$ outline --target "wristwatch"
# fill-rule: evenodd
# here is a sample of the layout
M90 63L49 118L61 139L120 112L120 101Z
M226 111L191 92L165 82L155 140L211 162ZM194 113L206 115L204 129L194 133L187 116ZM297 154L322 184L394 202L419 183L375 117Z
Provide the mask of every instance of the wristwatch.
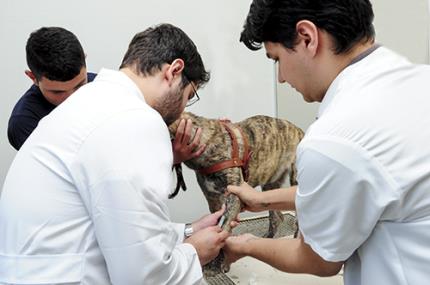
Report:
M184 230L184 234L185 238L186 238L190 237L193 233L193 231L192 224L190 223L186 223L185 226Z

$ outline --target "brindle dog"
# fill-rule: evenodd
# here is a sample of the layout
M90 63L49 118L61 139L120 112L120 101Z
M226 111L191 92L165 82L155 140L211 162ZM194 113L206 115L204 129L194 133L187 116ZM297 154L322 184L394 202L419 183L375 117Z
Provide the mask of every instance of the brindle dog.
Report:
M295 160L296 148L304 134L302 130L290 122L285 120L259 115L244 120L232 125L241 129L248 142L251 155L248 164L248 179L247 183L253 187L261 186L263 191L281 187L288 175L291 185L296 185L296 175ZM235 195L224 196L227 185L240 185L244 180L241 167L228 168L205 176L197 171L200 169L210 167L217 163L231 159L232 151L232 140L230 135L218 119L209 119L189 113L183 113L180 118L191 119L193 123L193 137L198 126L202 129L200 144L206 144L206 150L199 157L183 162L190 168L196 171L197 180L208 202L210 211L214 212L221 208L224 202L227 210L223 216L222 228L230 232L230 222L236 218L241 208L240 200ZM269 211L269 226L266 237L274 237L278 226L283 221L283 214L277 211ZM243 157L244 147L244 141L239 132L238 140L239 157ZM223 260L219 260L209 266L214 270L219 272ZM173 138L180 119L168 127Z

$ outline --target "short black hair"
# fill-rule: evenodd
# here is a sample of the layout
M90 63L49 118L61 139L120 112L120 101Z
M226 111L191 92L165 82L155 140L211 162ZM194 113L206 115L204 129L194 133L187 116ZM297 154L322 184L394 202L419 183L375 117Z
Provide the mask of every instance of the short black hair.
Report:
M200 55L195 45L189 37L181 29L170 24L161 24L149 28L135 35L130 44L121 64L120 68L127 67L132 67L141 74L146 75L151 75L160 70L163 64L170 64L176 59L182 59L185 63L182 80L183 86L188 82L192 82L199 87L208 82L210 78L210 73L206 71Z
M85 54L79 41L73 33L61 27L43 27L31 33L26 45L26 54L27 64L38 81L43 77L51 80L60 81L68 81L80 74L82 68L86 66L85 59Z
M332 37L334 41L334 52L338 54L347 52L357 43L363 40L369 40L374 38L375 34L374 28L372 23L374 16L372 5L369 0L254 0L251 5L240 39L249 49L254 50L260 49L263 43L267 41L281 43L285 48L294 49L297 37L296 28L296 24L302 20L308 20L312 22L319 28L329 33Z

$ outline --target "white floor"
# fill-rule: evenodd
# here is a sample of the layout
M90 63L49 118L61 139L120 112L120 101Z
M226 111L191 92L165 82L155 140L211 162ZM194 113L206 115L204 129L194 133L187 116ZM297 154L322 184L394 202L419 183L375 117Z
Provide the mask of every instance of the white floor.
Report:
M332 277L323 277L325 278L303 274L290 274L282 272L262 262L250 257L246 257L231 265L230 271L226 274L237 284L246 285L314 285L343 285L343 278L340 274Z

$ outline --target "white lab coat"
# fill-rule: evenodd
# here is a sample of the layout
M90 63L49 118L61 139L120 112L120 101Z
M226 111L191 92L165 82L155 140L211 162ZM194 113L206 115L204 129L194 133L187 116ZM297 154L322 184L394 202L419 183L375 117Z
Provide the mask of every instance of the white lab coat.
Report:
M305 240L320 256L329 261L340 261L347 260L345 268L345 285L357 285L428 284L430 277L430 115L430 67L414 65L386 48L380 47L365 58L343 70L331 85L320 107L319 118L309 129L297 150L298 188L296 202L299 224Z
M158 284L199 284L202 279L201 267L195 249L189 244L182 243L184 225L171 223L165 202L171 189L172 150L168 130L160 115L146 104L137 86L122 72L102 69L94 82L83 86L42 121L17 154L6 178L0 203L0 283L25 284Z

